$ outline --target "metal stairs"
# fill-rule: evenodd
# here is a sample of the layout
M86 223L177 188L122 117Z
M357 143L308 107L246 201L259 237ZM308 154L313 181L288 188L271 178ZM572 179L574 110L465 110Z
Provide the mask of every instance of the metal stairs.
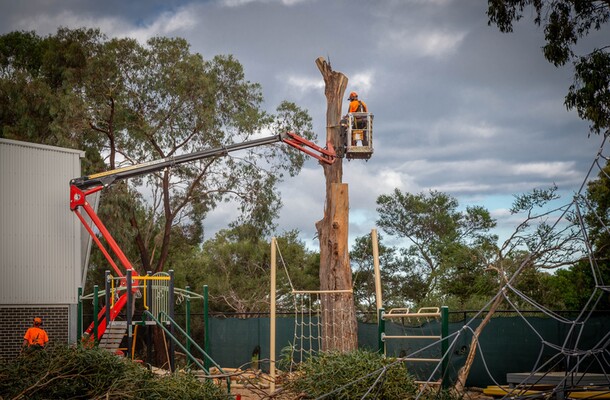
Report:
M103 335L99 343L99 347L107 350L113 353L117 352L121 343L126 335L127 327L127 321L122 321L116 320L110 322Z

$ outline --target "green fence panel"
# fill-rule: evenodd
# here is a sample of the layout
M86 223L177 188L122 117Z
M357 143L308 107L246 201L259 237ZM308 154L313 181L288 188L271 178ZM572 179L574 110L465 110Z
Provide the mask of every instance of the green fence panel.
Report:
M565 340L571 326L550 318L528 317L527 322L520 317L498 317L491 320L484 330L479 341L484 361L479 350L467 382L468 386L483 387L497 383L506 385L506 373L530 372L539 357L543 363L558 354L551 346L544 345L539 336L549 343L561 346ZM255 346L261 346L260 359L269 359L269 318L210 318L210 356L223 367L241 367L248 368ZM458 369L463 366L467 356L472 336L471 331L462 328L467 321L449 323L449 334L461 333L449 351L448 375L451 382L456 378ZM570 343L569 347L583 349L593 349L606 333L610 331L610 319L607 315L590 318L584 326L578 344ZM386 322L386 335L439 335L441 327L437 320L414 327L405 327L393 322ZM294 319L290 317L277 318L276 354L279 362L282 357L282 351L292 344L294 336ZM396 339L388 342L387 351L388 356L408 355L430 344L431 340L420 339L403 341ZM376 324L359 323L358 328L359 347L376 352L378 345L378 333ZM413 372L424 380L429 375L433 368L432 364L409 365ZM440 344L417 355L426 358L441 358ZM565 361L562 357L561 362L553 367L556 371L565 368ZM469 323L473 331L481 320L475 320ZM588 372L597 372L602 369L594 364ZM268 363L259 363L262 370L268 370Z
M270 318L250 318L246 319L232 318L210 318L210 352L211 358L224 367L236 368L238 367L249 368L253 352L256 347L261 346L260 359L269 359L270 327ZM282 356L282 350L293 342L294 330L294 318L276 318L276 357L278 361ZM268 372L269 363L260 363L260 368Z
M554 346L562 346L566 340L572 324L562 323L552 318L529 317L525 320L519 317L491 318L479 339L480 345L467 382L467 386L484 387L495 384L494 380L500 384L506 384L506 373L513 373L530 372L536 367L548 362L548 366L542 371L566 371L568 361ZM606 316L592 317L582 327L582 332L577 344L573 341L567 343L567 348L576 348L583 350L595 348L606 333L610 331L610 319ZM465 347L458 349L454 349L454 353L468 352L472 335L465 333L464 338L460 338L460 344ZM602 372L602 365L585 363L583 367L587 366L587 372L596 373ZM457 370L464 363L465 359L452 359L452 367ZM464 323L451 323L450 328L450 333L462 329ZM481 320L476 320L471 326L476 329ZM576 334L569 337L576 338ZM609 366L605 365L606 371Z

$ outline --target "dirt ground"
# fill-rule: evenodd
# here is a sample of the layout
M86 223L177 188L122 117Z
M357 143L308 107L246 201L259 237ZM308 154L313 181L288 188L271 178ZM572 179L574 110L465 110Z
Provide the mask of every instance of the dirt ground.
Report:
M282 394L281 388L277 388L272 397L269 392L269 387L249 387L241 385L236 385L232 386L231 393L238 400L261 400L265 399L282 400L298 400L300 397L292 395ZM493 400L495 399L482 393L482 390L478 389L474 389L466 392L462 398L464 400Z
M228 368L223 370L232 374L231 383L231 394L237 400L297 400L303 398L293 394L283 393L280 382L276 384L275 391L271 393L269 384L271 381L270 376L258 370L258 371L234 369ZM494 400L494 398L483 393L483 389L479 388L469 388L460 398L463 400ZM211 367L210 372L213 374L220 372ZM224 384L220 380L218 384ZM281 376L278 377L281 382Z

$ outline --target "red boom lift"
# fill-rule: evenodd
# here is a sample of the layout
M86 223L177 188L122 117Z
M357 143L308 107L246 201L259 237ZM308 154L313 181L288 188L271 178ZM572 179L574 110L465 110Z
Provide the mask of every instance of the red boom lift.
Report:
M95 212L87 200L87 196L97 192L111 185L116 181L130 178L157 171L177 165L207 158L223 156L231 152L278 142L283 142L317 159L323 163L332 164L337 156L331 144L327 142L327 148L322 148L310 141L292 132L282 134L187 154L170 157L77 178L70 180L70 207L80 220L115 272L117 276L124 279L125 275L114 260L111 253L115 255L125 271L131 270L136 283L138 274ZM124 293L112 306L109 313L111 321L114 321L125 305L127 300L127 293ZM105 316L105 306L97 315L98 325L97 340L102 337L106 329L107 323ZM109 248L106 248L96 234L93 228L97 229L106 242ZM93 332L94 323L93 322L85 332L89 337ZM91 223L87 221L82 213L81 208L90 219Z

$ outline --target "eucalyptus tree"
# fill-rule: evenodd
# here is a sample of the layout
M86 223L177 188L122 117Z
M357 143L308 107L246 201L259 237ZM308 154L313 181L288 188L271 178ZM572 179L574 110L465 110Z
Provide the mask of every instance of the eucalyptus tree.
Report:
M42 39L34 33L14 32L0 37L0 119L3 137L87 149L84 172L96 172L226 145L291 129L312 140L310 115L294 104L282 101L274 113L264 112L261 86L246 80L243 67L233 56L217 56L209 60L192 51L185 39L156 37L143 44L128 38L109 39L96 29L63 29ZM276 185L287 175L297 175L304 161L304 155L279 144L243 151L231 157L215 157L168 169L117 185L102 196L100 213L131 259L139 257L141 270L161 271L165 268L171 245L172 229L179 225L187 227L202 240L204 220L209 212L225 201L235 200L235 221L253 225L263 233L271 231L281 203Z
M277 135L283 130L295 130L312 139L310 116L294 104L283 102L273 116L261 109L263 99L260 85L246 81L242 65L231 56L217 56L206 62L200 54L191 52L189 44L181 38L151 38L145 46L129 39L114 39L105 43L99 57L88 65L88 78L82 89L89 105L86 114L92 135L100 137L108 155L109 168L136 164L210 148L215 148L257 137L267 131ZM279 145L247 150L231 157L213 157L167 169L132 181L130 187L146 194L147 211L144 220L131 219L143 270L163 271L170 250L172 229L176 224L187 225L200 224L210 210L230 198L238 204L235 220L252 223L265 233L270 230L281 204L276 188L284 173L297 174L304 161L304 156Z
M210 293L210 306L214 311L244 313L269 311L270 278L271 274L270 255L271 249L268 237L260 235L260 231L249 224L233 225L229 228L219 231L210 239L205 241L200 251L185 270L183 279L192 287L199 287L204 284L208 285ZM294 312L294 299L291 293L292 289L303 290L316 290L319 286L319 255L306 248L303 242L298 239L299 231L287 231L277 237L277 247L281 255L277 259L277 271L276 294L278 310Z
M426 291L426 284L424 279L415 269L415 264L407 257L403 257L401 251L395 247L391 247L384 244L383 236L378 234L378 251L379 257L382 300L384 309L408 307L412 307L421 302L424 298ZM353 271L354 297L360 320L371 321L376 320L376 293L374 263L372 252L372 239L370 235L357 237L350 251L350 259Z
M404 256L412 265L412 272L422 278L420 299L439 293L458 293L463 290L467 290L467 294L471 294L474 288L469 287L486 265L486 261L495 248L497 237L489 232L497 224L485 208L478 206L468 206L465 211L460 211L458 201L449 195L441 192L433 191L418 194L402 193L398 188L392 194L380 195L377 199L379 218L376 224L388 234L404 239Z

